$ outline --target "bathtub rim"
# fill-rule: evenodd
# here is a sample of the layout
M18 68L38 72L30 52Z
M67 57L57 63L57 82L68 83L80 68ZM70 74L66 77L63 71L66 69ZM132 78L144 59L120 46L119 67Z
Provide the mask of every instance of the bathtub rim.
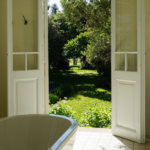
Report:
M52 146L47 148L49 150L61 150L72 136L76 133L78 127L78 123L74 120L71 118L64 116L60 115L46 114L26 114L24 115L19 115L6 117L4 118L0 118L0 122L3 121L7 120L11 118L30 116L49 116L58 118L62 118L67 120L71 122L71 126L64 132L62 136L61 135L59 139L58 137L58 139Z
M49 150L59 150L63 148L64 146L68 141L76 132L78 127L78 123L74 120L71 118L64 116L60 115L56 115L48 114L51 116L62 118L63 118L70 121L72 125L68 128L62 136L55 142L53 146L48 149Z

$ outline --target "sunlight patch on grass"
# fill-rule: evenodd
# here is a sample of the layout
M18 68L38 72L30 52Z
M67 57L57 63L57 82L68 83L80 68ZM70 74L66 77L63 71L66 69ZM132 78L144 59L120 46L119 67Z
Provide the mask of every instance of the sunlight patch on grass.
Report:
M88 126L95 127L111 127L111 91L109 90L104 89L100 88L100 83L99 85L100 78L96 70L82 70L77 67L79 66L73 66L73 60L71 66L69 66L73 69L63 71L61 70L56 73L56 72L51 73L50 76L50 81L56 81L59 86L64 84L69 83L74 86L76 92L71 96L67 98L67 103L65 103L61 106L60 107L62 108L60 112L55 108L54 107L52 111L51 109L51 113L58 112L58 114L63 115L61 114L65 112L68 113L64 115L68 115L69 114L72 115L72 112L76 112L74 115L75 119L79 124L79 126L90 127ZM99 118L103 124L99 125L99 123Z
M79 116L88 108L90 107L94 107L93 105L94 103L98 103L99 108L100 107L105 106L109 108L111 108L111 102L109 101L111 96L109 91L99 88L97 89L95 90L97 91L92 92L94 91L80 91L74 94L70 97L68 99L68 104L67 102L66 107L67 105L71 107L72 107L73 110L77 112Z

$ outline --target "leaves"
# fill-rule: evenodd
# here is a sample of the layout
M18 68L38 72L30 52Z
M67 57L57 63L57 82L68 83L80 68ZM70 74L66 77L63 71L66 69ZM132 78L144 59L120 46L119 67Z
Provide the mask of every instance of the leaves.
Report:
M80 57L81 53L85 51L87 47L88 41L89 43L89 38L87 33L85 31L84 33L80 33L79 36L78 34L76 38L69 41L68 42L63 48L64 49L63 54L63 56L68 57L73 57L74 54L79 57Z
M58 102L58 105L51 105L50 110L49 108L49 113L52 114L58 115L62 115L73 118L73 119L77 121L79 126L82 127L95 127L106 128L110 128L111 126L111 108L109 108L104 105L101 106L101 108L99 104L98 106L96 102L93 107L86 108L88 109L79 115L77 112L73 111L71 107L64 104L64 102Z
M67 21L78 27L78 31L88 33L89 37L88 43L85 47L84 55L86 55L87 61L93 65L97 68L99 74L104 76L108 78L110 78L110 74L111 74L110 70L111 56L111 0L89 0L91 1L83 0L61 0L61 3L64 10L63 11ZM76 40L74 39L64 47L64 51L66 55L73 51L75 52L75 49L78 53L78 48L75 43L72 43Z
M78 33L76 30L76 28L71 25L72 24L67 22L65 17L64 14L60 13L57 13L55 16L49 17L48 22L48 31L49 54L49 61L53 68L56 67L57 64L62 57L63 47L67 42L69 40L75 37Z
M82 31L88 30L88 28L96 29L101 30L101 29L106 30L103 32L109 32L108 28L110 28L110 24L111 24L110 20L111 14L111 1L109 0L93 0L89 2L88 2L85 0L61 0L62 8L63 6L63 11L68 21L74 23L74 25L78 26L79 29L83 28L82 29ZM105 27L104 29L104 26L107 26L107 28Z

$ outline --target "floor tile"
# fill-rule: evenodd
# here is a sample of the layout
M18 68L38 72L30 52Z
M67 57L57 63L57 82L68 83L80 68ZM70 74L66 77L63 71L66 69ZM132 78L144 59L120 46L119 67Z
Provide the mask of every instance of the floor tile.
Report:
M99 146L103 146L101 147L105 146L109 146L109 143L102 143L100 142L96 145Z
M108 146L97 146L95 150L108 150Z
M119 148L109 147L108 150L122 150Z
M108 134L107 131L108 130L99 129L101 130L94 128L90 129L90 132L88 132L89 130L89 128L84 128L83 132L81 128L79 129L82 131L77 131L76 136L71 138L69 141L62 150L146 150L150 150L150 140L146 140L146 144L139 144L126 139L124 139L120 137L116 136L112 136L109 129ZM102 132L99 132L100 130ZM75 142L72 141L74 141L75 138ZM73 144L73 142L74 143L74 147ZM106 133L104 132L105 131L106 131ZM96 132L97 130L98 132ZM73 149L72 148L73 146Z
M84 145L88 142L86 141L79 141L81 140L77 141L73 144L78 145Z
M87 142L99 142L101 140L98 138L89 138Z
M135 150L133 148L123 147L122 146L121 150Z
M84 145L74 145L73 149L83 149L84 147Z
M122 138L117 136L112 136L112 139L110 140L118 140L122 141Z
M96 146L97 145L89 145L91 146L86 146L82 149L85 150L93 150L94 149L95 150Z
M110 139L106 140L108 139L101 139L100 138L99 143L110 143L112 141Z

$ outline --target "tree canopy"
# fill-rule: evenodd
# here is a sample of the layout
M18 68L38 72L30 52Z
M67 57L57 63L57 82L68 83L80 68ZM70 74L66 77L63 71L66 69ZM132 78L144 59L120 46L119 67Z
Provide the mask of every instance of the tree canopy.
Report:
M63 8L63 12L68 21L79 27L79 29L83 30L87 30L91 29L92 30L96 30L106 33L110 34L111 32L111 11L111 0L90 0L90 2L88 2L85 0L61 0L61 3Z
M66 44L68 40L75 38L77 34L79 34L77 30L76 32L76 28L67 22L65 17L63 13L57 13L57 14L53 16L49 16L48 23L48 29L49 35L48 33L49 39L48 37L49 49L49 61L52 66L55 67L60 59L62 58L62 54L64 45Z
M68 42L63 48L63 56L70 58L71 57L74 55L77 55L75 56L79 57L81 56L81 52L82 53L86 50L87 46L87 45L89 42L89 37L87 33L86 32L82 33L82 31L76 38L72 39L69 41Z
M54 3L51 7L51 11L54 16L56 14L58 10L58 6L55 4Z
M86 51L83 53L86 55L87 59L90 63L92 63L97 66L97 69L100 75L104 77L109 76L110 78L111 71L110 73L111 66L110 68L111 58L111 0L88 0L90 1L82 0L61 0L61 3L63 8L63 12L67 21L78 27L78 31L83 32L89 32L90 39L87 46ZM70 41L69 40L68 45Z
M106 77L104 70L108 70L107 71L110 76L111 51L111 0L88 0L90 1L84 0L61 0L63 11L58 13L54 16L49 19L49 43L50 47L49 52L51 52L50 58L51 57L50 61L55 61L63 55L64 56L72 57L74 53L79 54L82 52L86 55L87 60L97 66L98 73Z

